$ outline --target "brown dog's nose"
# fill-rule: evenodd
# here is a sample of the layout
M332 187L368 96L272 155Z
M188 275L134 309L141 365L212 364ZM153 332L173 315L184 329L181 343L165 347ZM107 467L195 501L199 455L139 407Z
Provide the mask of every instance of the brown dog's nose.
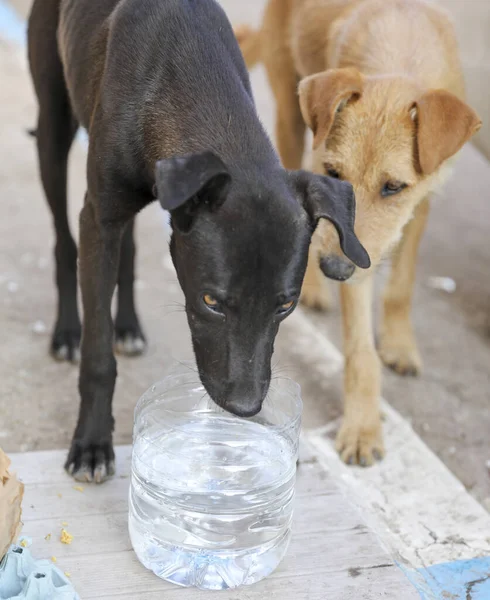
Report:
M325 256L320 258L320 267L323 273L329 278L338 281L346 281L352 276L356 268L353 263L339 256L333 255L329 256Z

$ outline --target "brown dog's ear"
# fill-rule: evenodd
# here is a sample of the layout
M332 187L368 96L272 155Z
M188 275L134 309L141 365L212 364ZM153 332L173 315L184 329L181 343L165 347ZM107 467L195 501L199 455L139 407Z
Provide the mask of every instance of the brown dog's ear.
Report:
M367 252L358 239L354 231L355 215L355 196L351 184L345 181L304 171L298 171L292 173L297 191L298 191L304 207L309 217L313 232L316 228L320 219L328 219L335 227L339 236L341 248L345 255L356 265L361 268L369 268L371 263Z
M356 68L343 68L339 69L332 69L308 77L302 80L299 85L299 95L301 111L305 122L314 134L313 148L316 149L328 135L334 121L335 115L352 97L361 95L363 87L363 79L361 73Z
M455 154L480 128L482 123L477 114L466 104L460 100L454 95L444 90L428 90L415 104L413 115L417 123L417 145L419 165L422 173L431 174L446 160Z

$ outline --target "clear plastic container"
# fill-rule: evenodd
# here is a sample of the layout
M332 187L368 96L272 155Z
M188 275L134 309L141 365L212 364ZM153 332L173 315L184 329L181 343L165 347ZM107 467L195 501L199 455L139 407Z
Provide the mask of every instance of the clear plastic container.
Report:
M299 385L287 379L273 381L262 410L256 417L245 419L234 416L217 407L208 397L194 369L172 375L150 388L139 401L135 411L134 439L129 509L129 531L133 547L141 563L160 577L182 586L194 586L204 589L225 589L254 583L269 575L279 564L286 552L290 539L302 404Z

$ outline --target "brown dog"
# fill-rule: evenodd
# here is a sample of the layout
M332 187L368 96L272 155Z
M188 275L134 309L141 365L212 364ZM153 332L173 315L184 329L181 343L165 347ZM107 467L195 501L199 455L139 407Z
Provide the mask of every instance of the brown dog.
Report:
M315 236L302 295L305 305L320 308L328 308L329 300L322 274L342 281L350 277L354 285L341 285L345 361L345 415L336 445L344 462L368 465L384 454L379 404L381 381L380 364L375 347L372 320L372 269L395 248L393 267L384 297L379 353L384 363L401 374L418 374L422 364L413 334L410 313L418 245L426 223L430 192L441 183L449 160L480 127L480 119L464 102L464 87L454 30L446 14L431 4L417 0L270 0L259 33L243 26L235 31L249 68L261 59L265 64L277 104L277 143L285 167L298 168L303 160L305 121L313 133L313 171L346 179L354 185L357 202L356 234L371 255L372 267L367 274L358 270L338 252L327 256L324 249L332 247L334 229L326 222Z

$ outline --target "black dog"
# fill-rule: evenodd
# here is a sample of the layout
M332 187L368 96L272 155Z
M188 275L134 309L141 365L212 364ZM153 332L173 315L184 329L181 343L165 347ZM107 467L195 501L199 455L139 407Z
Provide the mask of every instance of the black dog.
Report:
M53 215L57 235L56 258L59 301L58 318L52 342L53 353L72 359L79 341L80 325L76 301L76 248L67 223L66 194L67 155L79 124L89 131L88 189L80 218L79 270L84 311L79 388L81 397L79 417L66 467L76 479L101 481L114 472L112 397L117 373L112 341L144 340L133 302L134 255L133 218L158 195L163 207L170 210L173 231L171 253L186 300L186 310L201 380L214 401L239 416L257 414L269 387L271 354L279 324L296 306L305 270L310 239L319 218L329 218L338 230L345 254L360 267L369 267L369 258L354 234L354 197L350 185L330 178L283 170L257 116L246 68L226 16L215 0L35 0L29 23L29 60L40 107L37 135L42 180ZM111 316L111 299L117 284L119 304L114 328Z

